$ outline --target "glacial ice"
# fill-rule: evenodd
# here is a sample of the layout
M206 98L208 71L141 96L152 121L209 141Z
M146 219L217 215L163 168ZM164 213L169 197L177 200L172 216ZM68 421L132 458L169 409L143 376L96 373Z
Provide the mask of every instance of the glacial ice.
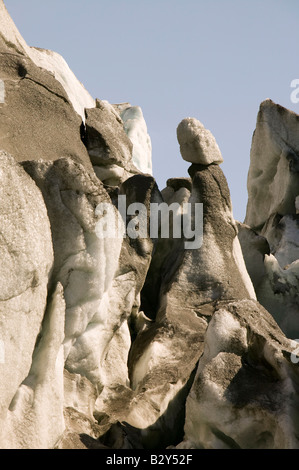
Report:
M222 449L233 448L278 449L298 448L297 425L296 417L290 411L297 402L298 387L296 380L292 380L290 354L293 348L292 342L284 337L269 314L263 313L263 309L254 300L229 303L215 312L209 324L205 339L205 348L197 369L196 376L187 400L184 442L188 448ZM276 339L270 342L267 337ZM260 355L261 362L256 354Z
M0 336L5 362L0 364L1 370L0 393L1 397L0 406L0 419L5 421L7 410L19 386L28 375L31 365L36 339L41 327L47 302L48 285L53 263L53 253L51 232L45 204L39 190L31 179L13 157L1 151L0 156L0 170L1 174L0 195L1 202L0 209L0 253L1 257L0 276L1 289L0 302ZM11 437L4 434L0 438L0 447L10 442Z
M151 175L151 144L141 109L128 103L113 105L103 100L93 100L69 69L63 58L54 52L29 48L18 32L0 0L0 41L6 58L0 65L15 88L10 93L13 123L24 121L24 113L36 117L40 110L29 105L39 101L41 87L51 110L47 123L51 138L37 117L27 133L6 126L4 119L0 130L18 156L0 152L0 286L0 448L130 448L257 448L298 448L298 364L293 358L299 344L287 338L298 338L299 293L298 180L298 116L268 100L262 103L253 140L248 184L249 196L246 225L234 222L228 184L218 164L222 159L216 140L196 119L186 118L178 127L178 138L183 158L192 163L188 171L191 178L171 178L161 193ZM115 204L119 195L126 196L127 204L144 204L149 211L150 203L204 204L204 244L198 249L187 249L182 238L169 237L151 236L147 228L144 238L101 238L96 230L103 213L96 208L105 202L112 210L105 223L112 224L119 214ZM18 93L21 89L27 105L22 107ZM58 118L65 113L69 119L63 119L63 133ZM62 132L64 145L54 146ZM43 105L41 109L45 120L48 107ZM77 112L86 121L83 127ZM23 80L27 72L32 80Z
M286 215L295 213L295 200L298 194L298 156L299 152L298 135L299 124L296 114L268 99L261 103L257 119L256 128L253 136L250 157L250 166L248 176L248 202L245 223L254 229L260 229L271 215L275 214Z
M205 128L201 122L194 118L189 117L182 120L177 128L177 136L180 147L180 151L183 158L185 160L192 163L207 165L213 163L219 164L223 162L223 159L219 148L215 138L209 130Z
M54 74L55 78L59 81L65 90L75 110L81 117L83 122L85 122L85 108L90 108L95 107L95 101L80 82L71 70L63 57L56 52L43 49L39 49L31 47L27 47L27 53L36 65L45 69Z
M132 156L135 166L142 172L146 174L152 174L152 147L150 138L147 131L147 127L145 122L141 108L138 106L131 106L121 111L121 117L123 121L125 130L133 145L133 152Z
M2 0L0 1L0 27L1 33L6 41L14 45L15 49L20 53L29 56L36 65L54 74L55 78L62 84L75 110L82 118L83 122L85 121L84 108L95 107L95 101L75 76L62 56L55 52L28 46L26 42L21 35L10 17Z

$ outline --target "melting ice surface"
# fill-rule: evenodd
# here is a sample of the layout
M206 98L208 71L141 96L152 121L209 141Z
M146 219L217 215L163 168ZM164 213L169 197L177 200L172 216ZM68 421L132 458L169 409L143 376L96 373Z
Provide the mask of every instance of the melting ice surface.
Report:
M152 150L151 141L147 131L147 127L143 115L141 108L138 106L127 107L121 114L121 117L124 123L124 129L133 144L133 162L138 169L144 173L152 174Z

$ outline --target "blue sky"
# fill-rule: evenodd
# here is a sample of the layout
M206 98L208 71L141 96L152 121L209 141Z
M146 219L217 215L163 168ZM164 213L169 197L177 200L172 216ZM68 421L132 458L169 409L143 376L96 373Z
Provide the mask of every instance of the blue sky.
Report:
M260 102L267 98L299 113L299 105L291 102L291 81L299 76L298 48L299 40L299 2L294 0L85 0L4 0L8 10L28 45L55 50L61 53L71 68L93 97L107 100L112 103L125 102L141 106L152 141L153 151L153 171L161 190L165 186L167 178L187 175L188 164L181 159L176 138L176 127L184 117L196 117L214 134L224 157L222 168L229 182L235 219L243 221L247 202L247 176L250 160L250 146Z

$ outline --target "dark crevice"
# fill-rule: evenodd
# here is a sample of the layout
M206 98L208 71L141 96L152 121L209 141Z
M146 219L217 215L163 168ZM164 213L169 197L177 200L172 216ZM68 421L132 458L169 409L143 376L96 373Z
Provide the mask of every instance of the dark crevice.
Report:
M211 428L211 429L213 433L217 438L221 440L231 449L241 449L241 447L237 444L235 440L234 440L218 429L214 428Z
M18 72L19 78L20 76L23 80L25 78L27 74L27 70L24 64L20 63L18 65Z
M87 144L86 127L84 123L83 122L82 120L80 127L80 136L81 140L85 146L86 148Z
M52 94L57 97L61 99L66 103L69 104L69 102L64 96L59 94L60 93L56 93L45 85L37 81L30 77L26 76L24 79L29 80L34 83L40 86L45 89Z

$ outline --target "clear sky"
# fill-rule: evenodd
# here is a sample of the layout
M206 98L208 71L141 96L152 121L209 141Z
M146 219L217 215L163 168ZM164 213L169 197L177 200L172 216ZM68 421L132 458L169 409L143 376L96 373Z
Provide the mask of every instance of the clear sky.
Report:
M105 99L112 103L127 102L141 106L152 141L153 153L153 172L161 190L169 177L187 176L188 164L181 159L176 138L176 127L184 117L194 117L200 120L215 136L224 158L222 168L229 182L235 218L243 222L247 200L247 176L250 160L250 146L260 102L267 98L299 113L299 105L291 102L291 81L299 76L298 46L299 42L299 0L4 0L8 10L28 45L55 50L62 54L75 74L94 98Z

